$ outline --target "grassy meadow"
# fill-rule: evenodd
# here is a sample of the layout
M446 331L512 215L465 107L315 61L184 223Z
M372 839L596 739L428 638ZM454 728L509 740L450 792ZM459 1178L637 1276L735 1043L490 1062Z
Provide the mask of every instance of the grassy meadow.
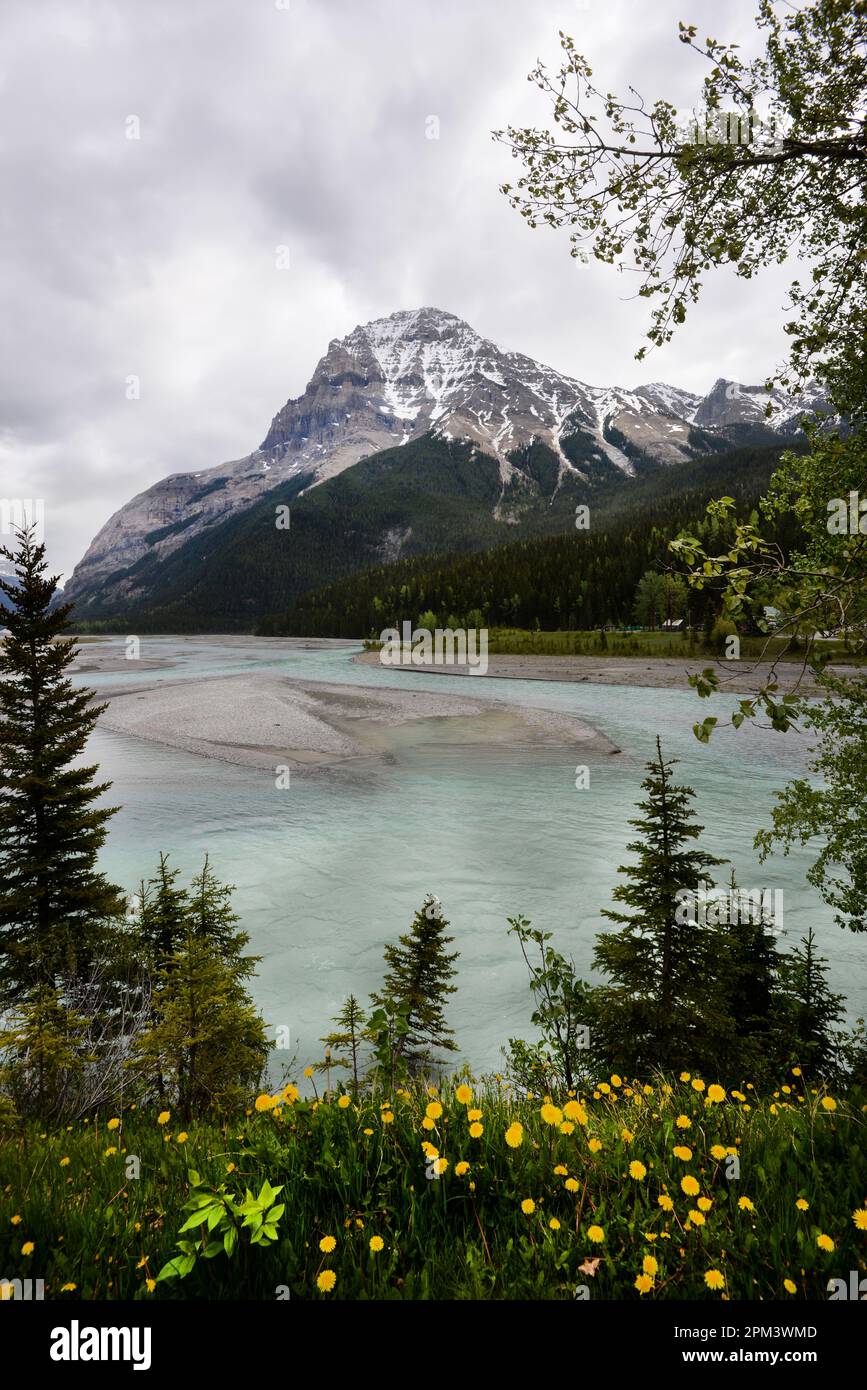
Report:
M303 1100L294 1086L257 1098L239 1118L182 1123L171 1113L131 1109L51 1130L30 1124L5 1132L0 1143L0 1278L43 1278L46 1299L282 1298L352 1299L826 1299L828 1280L867 1270L866 1107L809 1087L794 1073L773 1094L758 1096L750 1085L731 1092L684 1074L629 1084L617 1075L576 1097L518 1097L496 1078L401 1089L385 1098L339 1094ZM173 1258L189 1273L157 1277Z

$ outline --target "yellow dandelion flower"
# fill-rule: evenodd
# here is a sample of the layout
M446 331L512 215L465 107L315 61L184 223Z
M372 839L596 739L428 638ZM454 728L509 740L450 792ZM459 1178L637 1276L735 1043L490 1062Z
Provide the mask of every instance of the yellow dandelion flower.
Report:
M455 1097L458 1102L466 1106L470 1104L473 1098L472 1090L468 1085L462 1084L457 1089L455 1093Z
M321 1292L328 1293L334 1289L336 1282L336 1273L332 1270L324 1270L317 1276L317 1287Z
M470 1166L467 1161L459 1161L455 1167L455 1172L456 1176L461 1177L465 1175L469 1170Z
M554 1174L558 1176L564 1176L568 1175L568 1167L562 1164L559 1164L554 1167Z
M304 1070L303 1074L305 1078L309 1079L313 1077L314 1071L312 1066L307 1066Z
M712 1290L718 1290L724 1288L725 1284L725 1280L723 1274L717 1269L707 1270L704 1276L704 1281L707 1287Z
M823 1109L829 1112L834 1112L837 1108L837 1102L832 1096L824 1096L821 1101L821 1105Z
M441 1117L443 1112L443 1107L439 1101L431 1101L426 1108L426 1113L427 1117L435 1121Z
M651 1291L653 1287L653 1279L643 1272L635 1277L634 1286L642 1296Z
M591 1225L587 1231L587 1237L591 1242L599 1244L604 1242L604 1229L598 1225Z
M621 1134L620 1136L623 1142L627 1144L631 1143L634 1139L634 1133L625 1127L621 1130Z
M725 1089L715 1083L708 1088L707 1097L712 1103L720 1103L725 1100L726 1094Z
M705 1090L705 1082L698 1078L694 1078L691 1083L692 1089L699 1093Z
M688 1082L691 1078L691 1073L687 1071L682 1071L679 1076L679 1080L684 1083Z
M656 1257L648 1254L643 1257L643 1273L654 1278L658 1272L659 1266Z
M21 1248L21 1256L31 1256L35 1248L35 1243L31 1241L26 1241Z
M479 1121L482 1119L482 1111L476 1107L472 1109L468 1109L467 1114L467 1119L472 1122Z
M327 1254L333 1252L336 1247L336 1240L332 1235L327 1235L319 1240L319 1248L321 1252Z
M706 1221L704 1214L700 1211L696 1209L689 1210L688 1217L693 1225L699 1227L704 1225Z
M109 1146L104 1152L104 1156L107 1157L117 1154L117 1150L116 1146Z
M798 1077L802 1076L802 1071L800 1067L792 1067L792 1075Z
M561 1227L561 1222L555 1217L553 1217L549 1220L548 1225L552 1231L558 1231Z
M257 1112L264 1112L273 1109L276 1104L274 1097L269 1094L260 1094L255 1101L255 1108Z
M685 1129L691 1126L691 1120L686 1114L680 1114L676 1120L676 1126L681 1129Z
M617 1074L612 1074L610 1079L612 1086L617 1087L621 1087L623 1083L621 1077Z
M852 1219L857 1229L862 1230L867 1230L867 1208L861 1208L856 1210L852 1214Z
M750 1198L746 1196L741 1196L738 1200L738 1206L740 1210L754 1212L755 1210L754 1204Z
M611 1089L608 1083L603 1082L599 1085L598 1089L601 1094L605 1095L610 1094Z
M147 1278L145 1281L145 1286L148 1293L153 1293L156 1286L156 1280L152 1278Z
M422 1120L422 1126L425 1131L432 1131L435 1127L435 1121L429 1117L425 1116Z
M114 1117L108 1120L106 1128L110 1131L113 1131L119 1128L121 1122L118 1117Z
M188 1138L188 1134L186 1131L181 1131L177 1136L175 1141L179 1144L185 1144Z
M717 1144L711 1147L710 1152L712 1157L717 1160L720 1161L726 1157L727 1149L721 1145Z
M795 1294L797 1291L797 1286L791 1279L787 1278L783 1282L784 1289L790 1294Z
M382 1113L381 1118L383 1124L389 1124L393 1123L395 1117L392 1111L388 1110Z
M563 1112L557 1107L550 1103L546 1103L541 1107L540 1112L541 1119L547 1124L554 1126L563 1122Z
M439 1176L445 1173L449 1164L449 1160L443 1157L440 1157L433 1161L433 1166L435 1173Z
M484 1127L480 1122L475 1122L469 1126L469 1134L471 1138L476 1139L480 1138L483 1133ZM517 1144L513 1144L509 1137L511 1130L507 1132L506 1138L511 1147L517 1147ZM518 1144L521 1142L520 1137L518 1137Z
M820 1249L826 1252L832 1252L835 1248L835 1243L831 1237L824 1233L817 1235L817 1244Z
M68 1282L61 1286L61 1292L66 1292L75 1291L77 1287L76 1283L72 1282Z
M569 1136L574 1133L575 1128L574 1124L569 1121L564 1120L559 1127L560 1133Z
M170 1120L170 1111L164 1110L157 1116L157 1123L160 1125L165 1125Z
M629 1174L634 1180L641 1181L646 1177L647 1170L644 1164L637 1160L633 1160L629 1166Z
M518 1121L510 1125L505 1134L506 1143L509 1147L514 1148L520 1147L523 1141L523 1127Z
M19 1214L14 1214L10 1219L11 1224L15 1226L21 1223L23 1217Z
M379 1253L384 1247L384 1242L381 1236L375 1235L369 1239L369 1248L372 1253Z
M710 1210L713 1204L712 1199L705 1197L700 1197L697 1202L697 1206L701 1211L706 1212Z
M366 1136L372 1136L374 1132L372 1128L367 1127L363 1129L363 1134Z
M567 1119L581 1124L582 1126L587 1124L587 1113L583 1105L576 1100L569 1100L563 1108L564 1114Z
M603 1147L601 1141L596 1138L591 1138L588 1143L589 1150L593 1153L599 1153Z
M695 1196L699 1193L700 1189L698 1181L692 1175L687 1175L682 1180L680 1186L685 1195L690 1196Z
M351 1097L343 1093L338 1099L338 1108L343 1109L348 1108L351 1103Z
M565 1182L564 1186L567 1191L576 1192L579 1190L579 1182L574 1178L569 1177Z
M688 1146L681 1145L673 1147L673 1155L677 1158L684 1161L689 1161L692 1157L692 1150Z
M69 1165L71 1161L68 1156L63 1156L59 1162L59 1166L64 1167Z
M807 1211L809 1208L809 1203L806 1199L801 1198L797 1199L795 1204L797 1209L801 1211Z
M226 1174L230 1174L235 1171L236 1167L235 1162L231 1162L226 1165Z
M531 1215L535 1210L535 1201L531 1198L524 1198L521 1203L521 1209L524 1215Z
M673 1208L673 1200L668 1194L662 1194L658 1196L657 1201L658 1205L665 1211L671 1211Z

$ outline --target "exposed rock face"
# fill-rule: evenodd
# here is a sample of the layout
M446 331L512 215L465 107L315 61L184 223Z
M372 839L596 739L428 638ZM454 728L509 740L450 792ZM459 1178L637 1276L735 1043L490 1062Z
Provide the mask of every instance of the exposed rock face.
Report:
M725 446L742 425L769 425L778 435L795 433L801 409L782 396L773 398L770 422L762 414L767 397L759 388L718 381L706 398L657 382L631 391L585 385L518 353L502 351L454 315L434 308L399 312L354 329L345 339L331 341L302 396L289 400L274 418L261 446L246 457L197 473L174 473L132 499L105 523L66 585L66 596L85 600L91 586L116 584L119 599L137 596L135 573L120 575L146 556L164 557L198 533L251 505L262 493L291 477L308 477L311 486L344 470L368 455L403 444L432 430L447 438L469 440L498 460L504 481L512 474L511 454L539 438L558 456L560 471L582 472L563 452L561 441L580 431L590 459L604 460L631 475L639 458L669 464ZM818 394L806 406L820 405Z

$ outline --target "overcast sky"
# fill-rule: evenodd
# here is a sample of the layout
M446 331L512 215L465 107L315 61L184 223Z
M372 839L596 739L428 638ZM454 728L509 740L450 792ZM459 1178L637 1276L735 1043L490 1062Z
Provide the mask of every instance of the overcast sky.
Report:
M752 0L328 0L3 0L0 60L0 223L3 239L0 496L44 498L49 558L67 574L114 509L167 473L210 467L256 448L279 406L302 391L329 340L394 309L432 304L460 315L487 337L597 385L666 380L703 393L718 376L759 381L785 354L781 323L788 274L777 270L747 285L721 273L673 345L638 365L633 359L648 315L614 270L571 260L567 233L528 229L497 189L518 167L489 136L496 126L547 121L546 99L525 78L536 57L559 63L558 29L572 33L603 90L623 91L627 83L686 107L698 99L703 67L677 40L677 19L691 20L718 38L755 44ZM130 376L140 378L140 399L126 399ZM439 119L439 139L428 139L431 115Z

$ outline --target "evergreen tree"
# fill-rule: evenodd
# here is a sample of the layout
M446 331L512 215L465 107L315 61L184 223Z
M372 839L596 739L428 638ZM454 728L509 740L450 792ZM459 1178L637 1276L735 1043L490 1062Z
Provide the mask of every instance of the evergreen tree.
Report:
M818 1076L830 1078L835 1073L836 1049L833 1026L843 1018L843 997L830 991L827 982L827 965L825 959L816 953L814 932L811 927L801 941L783 960L782 974L785 994L782 1007L784 1018L784 1033L788 1062L797 1062L803 1070Z
M240 919L230 906L234 886L220 883L211 869L207 854L202 869L192 881L186 919L193 934L208 943L220 957L232 963L241 979L252 975L260 958L242 954L249 941L249 934L236 926Z
M19 1001L36 985L50 989L79 975L96 956L101 938L124 909L121 892L96 870L96 860L114 809L95 805L111 784L95 782L97 767L77 763L104 705L93 705L91 691L74 687L67 673L76 653L74 640L61 636L69 627L70 604L53 605L58 578L48 577L44 545L36 543L33 527L19 531L16 552L0 546L0 554L14 564L15 582L0 580L0 588L10 605L3 618L8 630L0 649L0 998Z
M639 857L636 864L618 868L629 881L614 888L613 897L633 910L629 913L606 910L603 915L622 926L620 931L597 936L593 965L612 981L597 993L599 1044L612 1065L633 1075L657 1067L669 1070L713 1060L716 1039L725 1027L707 983L713 960L708 933L691 918L684 893L697 893L708 868L723 862L692 846L703 828L692 823L695 814L690 805L693 789L675 785L671 779L672 761L665 761L658 736L656 758L646 766L649 774L642 784L648 798L637 804L642 816L629 822L641 835L626 848Z
M353 1091L357 1095L359 1083L359 1055L364 1036L365 1014L354 995L350 994L334 1020L339 1027L320 1039L326 1050L325 1059L314 1066L314 1071L329 1073L331 1069L346 1069L351 1071Z
M459 952L449 953L446 948L454 939L446 934L448 923L442 913L440 901L429 893L422 907L416 914L409 932L399 937L399 944L386 946L384 953L387 970L381 990L371 996L373 1003L387 1010L392 1005L406 1017L407 1030L398 1043L398 1053L415 1075L428 1066L440 1064L434 1054L437 1048L450 1052L459 1050L453 1039L453 1030L447 1026L443 1010L448 995L455 992L456 987L449 982L457 973L452 964L458 957Z
M721 1046L717 1076L732 1082L747 1075L753 1078L774 1072L780 1061L775 1033L781 963L772 922L763 902L749 897L739 890L732 870L728 894L722 901L720 920L709 924L715 934L714 953L714 983L719 992L721 1009L731 1021L731 1027Z
M169 856L161 852L156 875L146 883L141 884L138 908L135 918L135 931L145 959L155 968L163 968L181 945L187 930L186 920L190 905L187 891L174 885L181 871L169 868Z
M271 1044L267 1041L264 1024L243 986L244 965L224 959L207 939L190 931L177 951L156 976L156 1019L136 1044L137 1068L161 1103L171 1104L184 1120L214 1109L225 1112L237 1108L261 1079Z

